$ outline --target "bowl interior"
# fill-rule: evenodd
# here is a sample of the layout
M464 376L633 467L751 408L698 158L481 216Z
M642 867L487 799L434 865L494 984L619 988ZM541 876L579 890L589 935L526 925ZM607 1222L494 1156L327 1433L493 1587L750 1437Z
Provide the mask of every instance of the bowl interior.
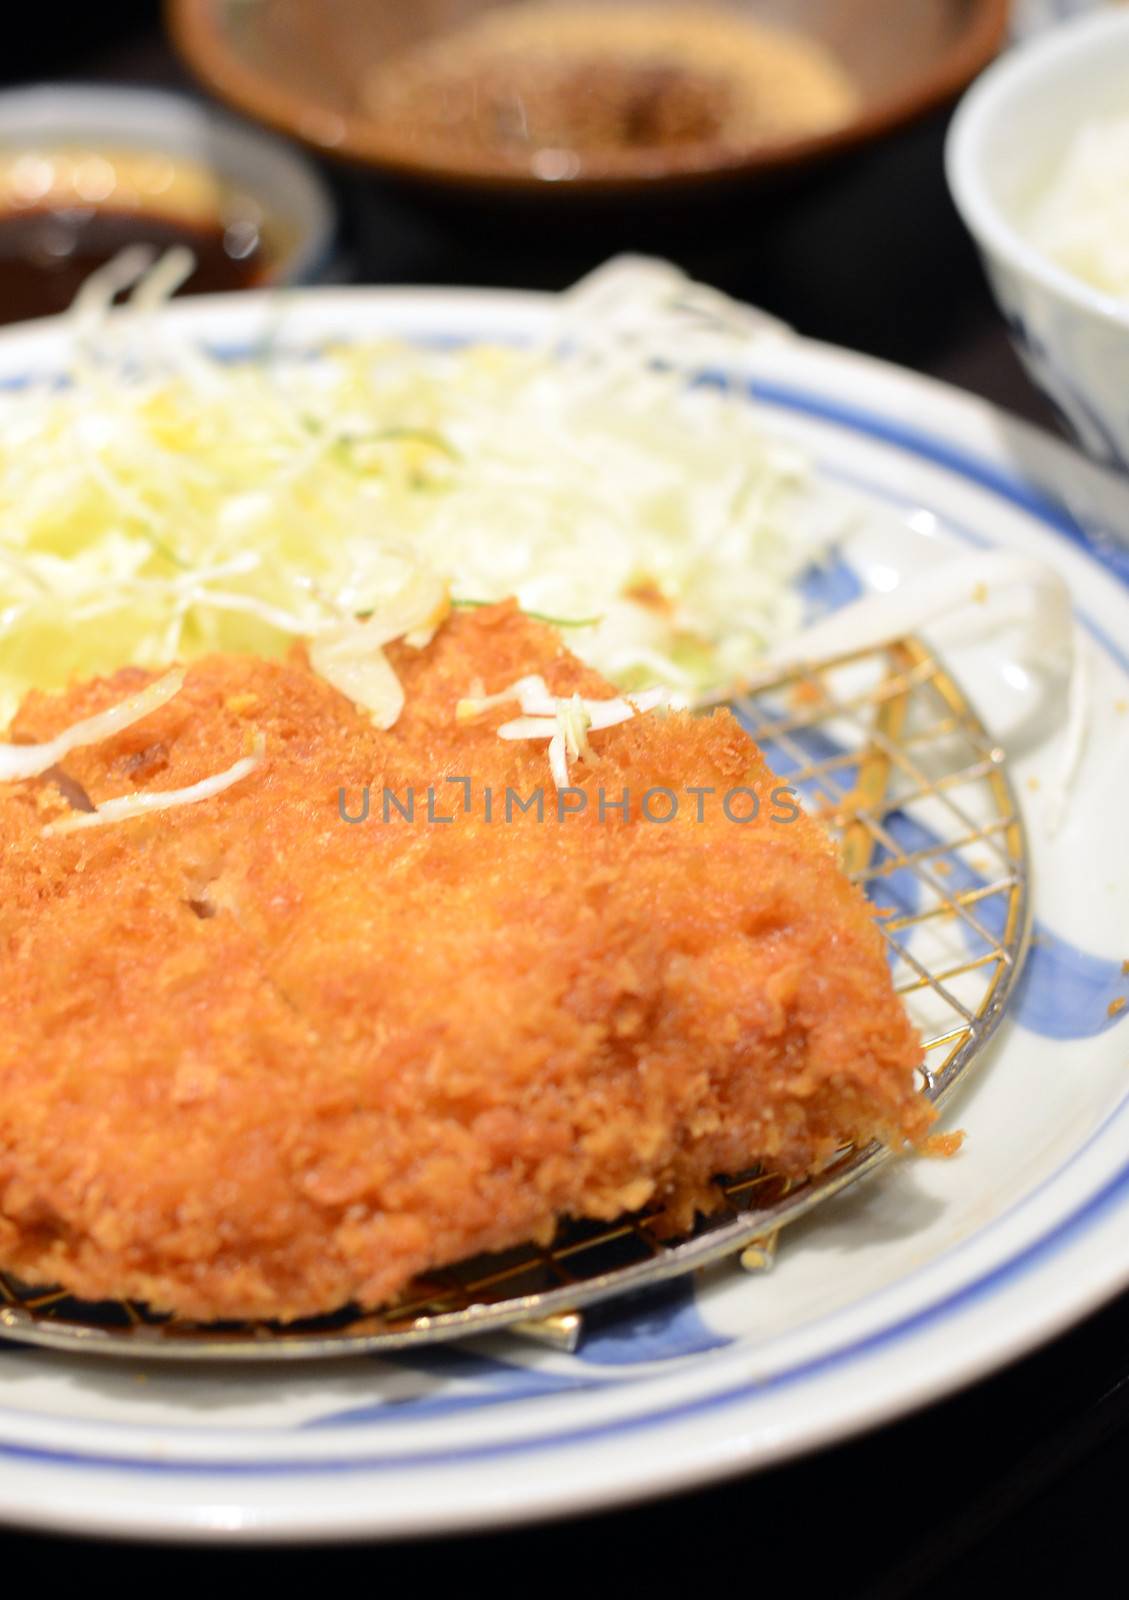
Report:
M460 160L415 162L365 106L374 65L520 0L414 0L411 6L380 0L272 0L270 5L231 0L168 0L174 37L192 66L215 91L256 116L343 155L380 165L460 169ZM983 65L998 45L1006 19L1007 0L867 0L650 0L654 8L730 10L818 42L844 70L858 93L859 109L851 121L825 135L725 153L726 166L764 165L794 156L793 145L831 145L863 129L874 132L955 92ZM575 177L581 182L599 180L598 163L589 160ZM532 177L500 166L494 177ZM652 169L638 176L664 176Z
M997 91L982 101L975 137L966 150L987 199L1010 225L1022 229L1028 212L1049 181L1074 133L1088 120L1114 114L1129 114L1129 17L1103 18L1103 28L1057 39L1053 50L1044 44L1032 51L1022 70L1000 75Z

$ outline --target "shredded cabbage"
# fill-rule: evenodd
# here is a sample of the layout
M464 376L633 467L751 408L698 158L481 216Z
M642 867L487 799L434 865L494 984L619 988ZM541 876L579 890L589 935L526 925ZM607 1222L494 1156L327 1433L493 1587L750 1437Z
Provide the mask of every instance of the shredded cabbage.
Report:
M180 670L169 672L119 703L72 725L48 742L18 745L0 744L0 782L11 782L38 776L61 761L74 749L98 743L144 719L179 693L184 681L184 673Z
M142 816L159 814L169 810L199 803L227 790L250 775L261 766L265 752L265 738L260 734L251 753L239 759L228 768L180 789L144 791L105 800L92 811L78 811L44 826L41 831L44 836L57 836L129 820Z
M741 308L652 263L617 263L563 298L559 322L539 349L428 350L385 342L225 363L171 329L158 312L186 266L175 253L141 276L130 311L108 314L110 300L147 265L135 252L94 276L75 303L70 378L0 395L0 725L30 686L50 688L130 662L154 668L219 649L277 655L306 638L316 668L386 724L399 712L398 690L380 645L403 634L421 644L446 608L515 596L523 608L561 623L576 654L628 689L653 681L696 696L745 680L767 649L797 628L802 614L793 579L841 531L795 452L765 439L744 399L719 386L686 386L686 369L725 361L761 327Z
M465 697L456 704L456 721L466 722L489 710L516 699L523 715L502 724L497 731L500 738L511 741L548 740L550 772L558 790L570 785L568 761L592 760L594 753L587 733L615 726L672 701L671 693L660 688L598 701L584 699L578 692L569 697L553 697L542 677L530 674L495 694Z

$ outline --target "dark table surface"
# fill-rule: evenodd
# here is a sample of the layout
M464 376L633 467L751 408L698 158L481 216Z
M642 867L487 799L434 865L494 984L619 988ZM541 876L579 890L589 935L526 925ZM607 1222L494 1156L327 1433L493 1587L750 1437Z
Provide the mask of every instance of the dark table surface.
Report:
M667 1592L738 1589L867 1597L930 1596L996 1588L1044 1593L1063 1582L1080 1585L1117 1566L1129 1456L1129 1297L1047 1349L914 1417L808 1460L667 1501L577 1520L473 1537L335 1550L254 1551L160 1550L9 1533L2 1541L8 1561L23 1555L48 1580L66 1562L84 1580L167 1582L174 1571L190 1582L289 1576L298 1582L365 1584L403 1594L407 1585L482 1583L503 1596L559 1573L576 1586L637 1588L661 1577ZM1054 426L1010 351L972 251L946 194L941 163L945 118L937 118L789 192L738 197L708 229L665 218L660 243L683 267L791 321L800 331L889 359L962 386L1032 420ZM562 286L613 249L653 245L654 229L626 216L590 229L542 224L501 233L477 217L426 215L360 174L333 172L343 226L334 275L342 281ZM152 5L140 0L117 8L78 8L99 23L73 32L65 55L50 40L0 65L7 78L92 78L189 87L161 37Z

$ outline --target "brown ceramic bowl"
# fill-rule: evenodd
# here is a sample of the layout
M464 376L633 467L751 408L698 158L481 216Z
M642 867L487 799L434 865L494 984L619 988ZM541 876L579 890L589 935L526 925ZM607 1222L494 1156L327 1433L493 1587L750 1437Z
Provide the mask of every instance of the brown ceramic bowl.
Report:
M657 192L788 172L875 139L954 98L995 54L1007 29L1008 0L764 0L650 0L655 10L674 3L680 13L729 11L817 43L846 76L855 95L851 112L819 131L747 139L732 136L667 142L651 140L609 153L576 144L573 155L530 145L516 153L470 137L420 138L400 116L374 114L373 82L384 66L516 0L166 0L170 31L185 60L214 93L251 116L333 155L390 175L443 188L528 196L553 190L589 195ZM520 110L522 85L504 86ZM610 15L617 0L603 0Z

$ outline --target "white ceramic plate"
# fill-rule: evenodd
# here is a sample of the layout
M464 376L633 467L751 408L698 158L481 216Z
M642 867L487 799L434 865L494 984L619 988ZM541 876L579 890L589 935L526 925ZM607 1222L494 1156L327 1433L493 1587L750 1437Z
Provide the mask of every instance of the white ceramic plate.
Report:
M943 1395L1049 1337L1129 1283L1129 1016L1116 1002L1129 996L1129 586L1129 489L1053 441L953 391L859 357L798 340L764 348L751 371L767 427L798 441L858 499L863 516L843 555L862 583L881 589L974 543L1019 549L1053 562L1070 583L1083 624L1094 698L1087 751L1064 826L1050 838L1040 806L1061 754L1056 685L1025 670L1002 645L944 643L950 663L1009 752L1031 835L1037 926L1031 969L982 1070L949 1119L969 1133L957 1160L901 1164L795 1226L785 1237L775 1273L759 1280L726 1268L637 1304L596 1314L579 1355L556 1355L502 1335L473 1345L291 1369L117 1366L13 1346L0 1347L0 1517L30 1525L147 1536L293 1539L478 1527L609 1504L765 1465L850 1434ZM524 338L541 329L550 304L539 297L480 293L328 290L293 296L287 316L297 338L395 333L421 338ZM168 313L226 347L247 346L278 303L245 296L181 306ZM62 356L59 330L46 323L0 336L0 380L54 368Z

